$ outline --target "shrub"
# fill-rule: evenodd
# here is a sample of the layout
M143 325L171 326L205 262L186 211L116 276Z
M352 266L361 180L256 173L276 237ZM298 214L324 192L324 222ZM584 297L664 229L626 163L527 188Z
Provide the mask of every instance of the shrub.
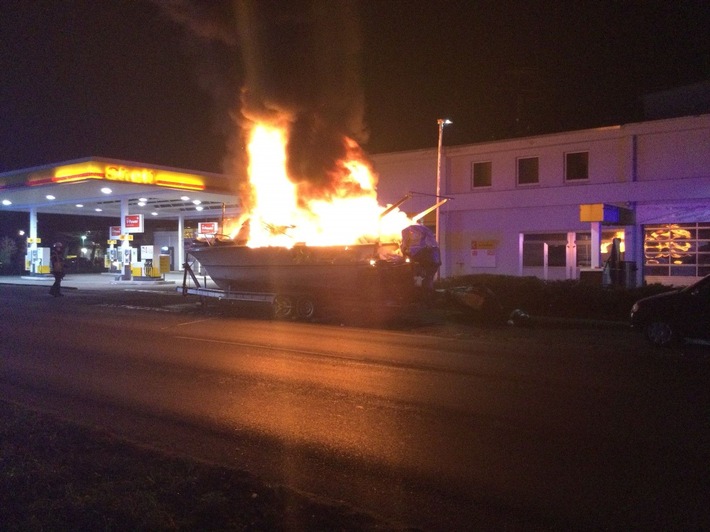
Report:
M6 274L10 273L14 273L14 262L18 252L18 248L14 240L6 236L0 239L0 273Z
M520 308L533 316L564 317L585 319L618 320L624 321L628 319L630 308L636 300L670 290L671 287L658 284L643 286L635 288L607 287L592 285L575 280L555 281L547 281L534 277L524 277L481 274L449 278L439 281L437 289L451 289L455 287L470 287L475 286L487 288L494 293L505 313Z

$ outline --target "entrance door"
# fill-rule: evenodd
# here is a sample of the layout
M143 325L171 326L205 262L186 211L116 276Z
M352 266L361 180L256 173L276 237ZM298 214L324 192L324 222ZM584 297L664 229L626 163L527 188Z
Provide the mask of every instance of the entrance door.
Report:
M571 233L529 233L523 235L522 260L523 275L532 275L544 279L557 280L568 279L570 274L568 264L574 264L574 259L570 263L570 256L574 257L574 249L570 250L569 246Z
M591 267L591 232L578 232L576 233L568 233L573 240L576 250L576 263L575 274L572 278L579 278L579 269ZM602 265L610 258L613 240L616 238L620 239L620 255L619 260L624 260L625 245L624 244L624 231L619 229L610 229L602 231L600 246L600 260Z

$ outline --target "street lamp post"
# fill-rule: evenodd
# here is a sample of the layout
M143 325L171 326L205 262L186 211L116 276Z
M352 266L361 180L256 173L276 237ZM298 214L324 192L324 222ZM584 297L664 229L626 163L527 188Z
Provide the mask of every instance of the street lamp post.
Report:
M436 188L436 201L439 201L441 194L441 164L442 152L443 134L444 126L453 123L448 119L439 118L437 121L438 127L438 138L437 161ZM435 238L441 250L442 244L440 240L440 207L437 207L435 214ZM442 248L442 264L444 253Z

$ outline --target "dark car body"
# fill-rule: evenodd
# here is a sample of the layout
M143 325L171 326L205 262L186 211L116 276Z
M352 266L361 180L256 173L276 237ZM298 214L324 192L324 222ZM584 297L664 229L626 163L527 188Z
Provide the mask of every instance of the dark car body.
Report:
M634 304L631 310L630 318L632 327L642 332L651 343L664 346L669 345L684 339L697 339L710 340L710 275L683 289L676 290L641 299Z

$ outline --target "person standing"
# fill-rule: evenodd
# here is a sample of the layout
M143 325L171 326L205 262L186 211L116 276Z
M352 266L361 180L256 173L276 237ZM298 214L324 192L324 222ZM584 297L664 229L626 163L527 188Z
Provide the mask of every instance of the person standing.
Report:
M401 249L404 257L410 259L414 267L414 275L421 279L421 286L423 293L424 299L432 299L434 292L434 278L441 264L440 250L434 234L432 231L423 225L415 224L402 229L402 240Z
M64 246L61 242L57 242L52 246L50 254L51 270L55 280L49 292L51 296L58 297L62 296L61 291L61 281L64 276Z

